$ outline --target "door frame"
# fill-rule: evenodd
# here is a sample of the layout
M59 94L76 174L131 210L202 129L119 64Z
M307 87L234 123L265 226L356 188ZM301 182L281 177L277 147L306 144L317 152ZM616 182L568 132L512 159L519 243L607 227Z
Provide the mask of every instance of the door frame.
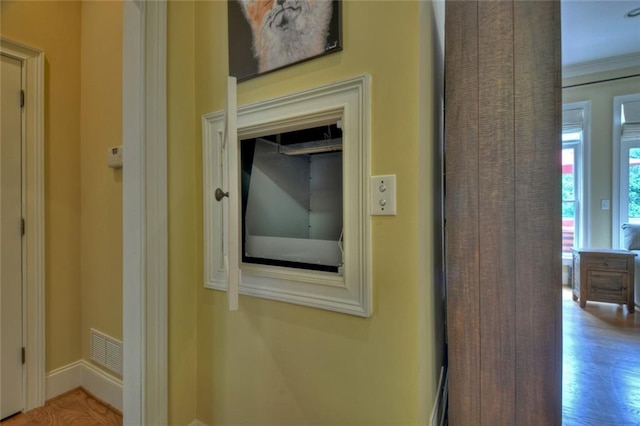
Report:
M124 148L123 189L123 413L125 424L146 424L163 425L168 423L167 312L167 205L166 134L166 22L167 4L165 0L155 1L127 0L123 6L123 143Z
M23 213L25 221L25 234L23 240L23 295L23 325L23 344L26 349L26 356L24 370L24 387L23 406L25 411L44 405L45 399L45 219L44 152L44 77L45 65L44 52L2 37L0 41L0 52L22 62L22 76L25 95L25 104L23 108L23 136L22 140L23 160L22 185L23 199Z

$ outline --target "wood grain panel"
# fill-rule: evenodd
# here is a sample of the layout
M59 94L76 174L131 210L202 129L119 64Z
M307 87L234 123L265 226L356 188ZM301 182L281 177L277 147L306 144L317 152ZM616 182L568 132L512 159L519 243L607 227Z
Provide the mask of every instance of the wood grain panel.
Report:
M445 112L446 132L446 215L447 313L450 379L450 425L487 424L560 424L561 341L560 298L559 129L560 111L558 6L556 2L486 1L454 1L446 2Z
M516 379L516 425L561 424L562 350L561 273L561 207L560 202L561 142L560 15L559 1L520 2L516 0L514 7L515 47L515 140L517 164L516 176L516 255L518 259L516 275L516 356L517 360Z
M449 354L449 392L456 397L450 399L450 425L473 425L480 416L480 379L476 373L480 367L480 359L477 353L480 346L478 273L479 269L478 218L478 192L469 188L477 188L479 170L478 165L478 102L477 9L465 2L447 1L446 6L446 39L445 54L446 60L445 79L449 80L455 76L455 82L445 86L446 112L446 141L445 176L446 256L447 303L448 319L448 334L453 337L448 340Z
M480 322L481 344L480 348L481 412L481 424L491 424L496 418L511 423L515 416L512 400L515 390L515 343L514 322L515 282L514 187L514 173L515 169L514 146L513 7L512 2L479 2L479 34L478 38L479 60L479 180L478 184L479 204L480 286L479 290L481 311Z

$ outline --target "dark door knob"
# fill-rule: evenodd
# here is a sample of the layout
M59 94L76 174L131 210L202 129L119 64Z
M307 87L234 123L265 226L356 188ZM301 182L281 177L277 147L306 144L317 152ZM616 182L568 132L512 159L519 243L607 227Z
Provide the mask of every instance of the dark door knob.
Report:
M223 190L219 188L216 188L214 195L216 200L219 201L221 201L224 197L228 197L229 193L227 192L223 192Z

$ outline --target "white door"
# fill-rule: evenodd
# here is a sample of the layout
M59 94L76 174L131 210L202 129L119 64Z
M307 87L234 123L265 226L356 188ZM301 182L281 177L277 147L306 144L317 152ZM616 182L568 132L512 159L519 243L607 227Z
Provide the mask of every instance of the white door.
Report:
M21 152L22 124L21 100L22 62L0 54L1 58L0 77L0 92L1 96L0 111L0 419L16 413L23 409L23 374L22 351L23 334L22 327L22 229L21 225L22 213L22 156Z

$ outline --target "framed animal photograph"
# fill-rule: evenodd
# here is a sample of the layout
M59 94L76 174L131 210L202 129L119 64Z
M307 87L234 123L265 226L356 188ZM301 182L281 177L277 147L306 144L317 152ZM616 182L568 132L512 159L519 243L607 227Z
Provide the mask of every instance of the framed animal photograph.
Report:
M241 81L297 63L342 50L341 31L341 0L228 0L228 28L229 74Z

